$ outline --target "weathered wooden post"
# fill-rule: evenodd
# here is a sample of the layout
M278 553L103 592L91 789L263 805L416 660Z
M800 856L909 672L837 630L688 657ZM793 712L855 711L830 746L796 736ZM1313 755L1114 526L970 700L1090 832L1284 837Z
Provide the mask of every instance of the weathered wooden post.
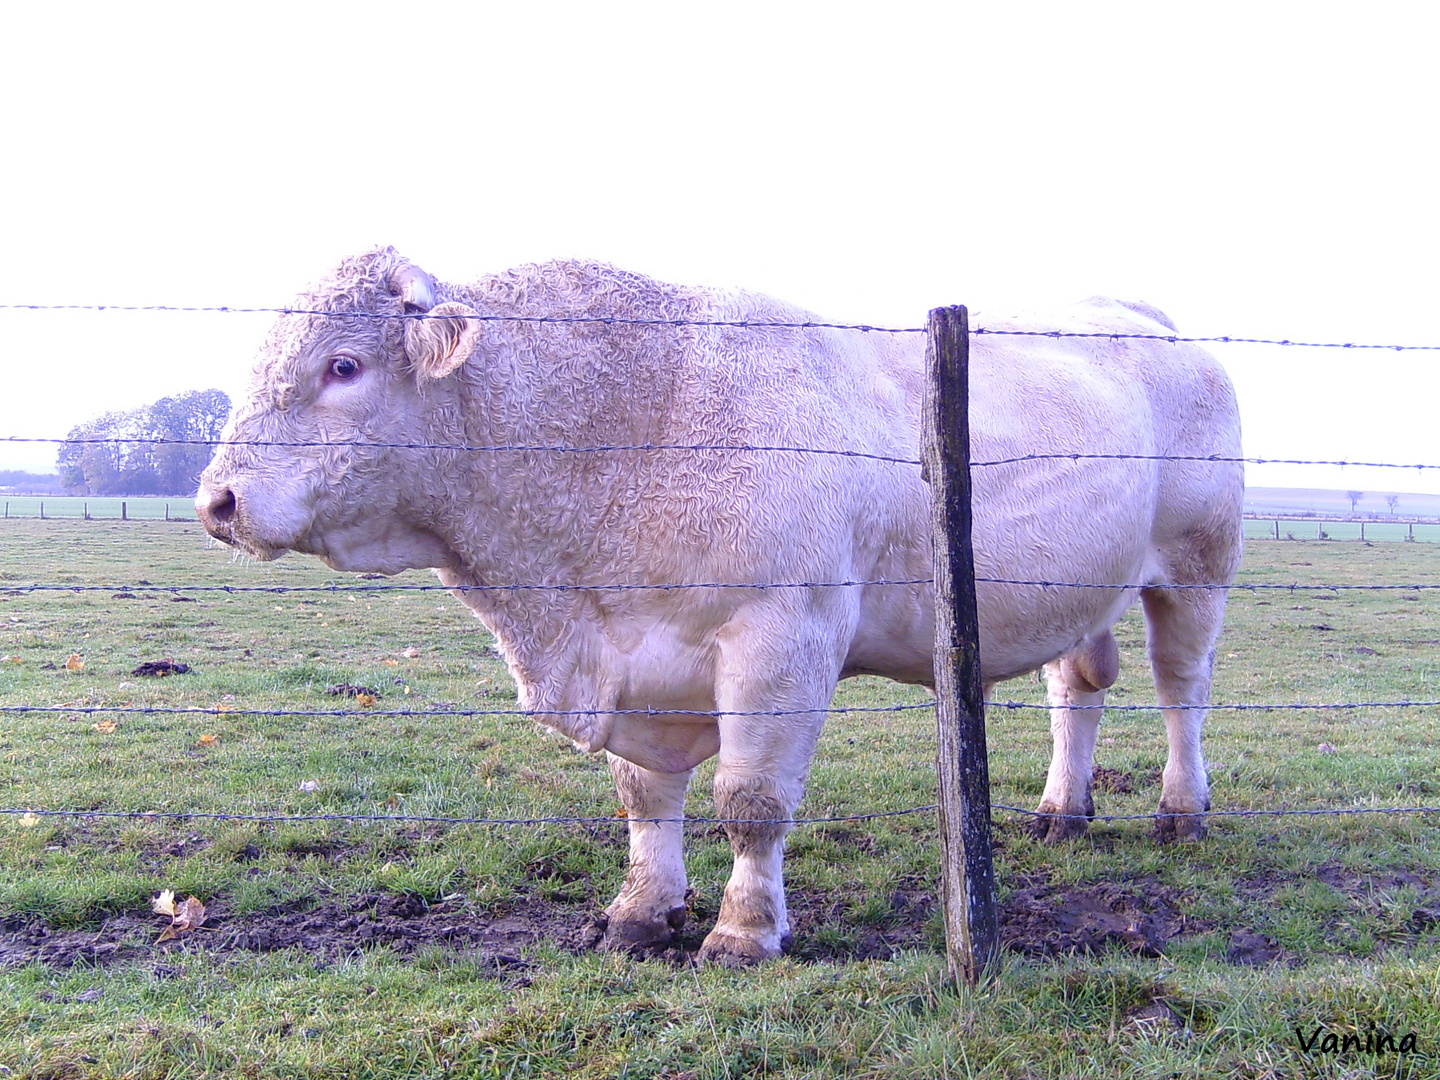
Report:
M929 319L923 465L931 490L935 603L935 668L938 736L937 759L942 868L941 887L949 966L952 977L975 986L995 963L999 954L998 904L992 860L989 783L973 562L968 407L968 312L961 306L934 309Z
M122 516L122 520L128 520L127 511L127 503L123 500L121 504Z
M87 521L90 520L90 515L88 509L88 502L82 503L83 511L83 519Z
M42 499L39 504L39 516L41 520L45 520L44 507L44 503Z
M1274 534L1274 538L1278 541L1280 538L1280 523L1278 519L1275 522Z
M166 522L170 522L169 508L169 504L167 501L164 506L164 519Z

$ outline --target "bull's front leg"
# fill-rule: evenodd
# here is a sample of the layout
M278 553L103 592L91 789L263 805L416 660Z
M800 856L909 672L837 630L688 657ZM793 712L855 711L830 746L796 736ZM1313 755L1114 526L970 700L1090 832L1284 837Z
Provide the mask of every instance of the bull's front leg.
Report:
M603 947L611 950L636 951L668 945L685 923L686 874L683 859L683 819L685 795L692 770L681 773L664 773L647 769L607 752L610 768L629 821L629 867L623 888L606 910L607 923Z
M818 712L774 717L724 717L721 722L721 748L714 787L716 808L732 845L735 863L725 889L717 923L704 942L698 959L736 965L748 965L778 957L791 942L783 872L784 844L793 818L803 796L810 761L825 715Z

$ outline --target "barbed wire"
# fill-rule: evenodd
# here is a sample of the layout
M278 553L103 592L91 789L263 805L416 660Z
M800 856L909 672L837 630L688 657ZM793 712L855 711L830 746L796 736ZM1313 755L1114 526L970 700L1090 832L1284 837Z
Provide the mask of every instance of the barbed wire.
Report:
M497 315L471 312L463 317L481 322L539 324L589 324L669 327L702 327L805 330L828 329L903 335L927 334L927 326L899 327L815 320L656 318L594 315ZM998 328L970 327L971 336L1036 337L1055 339L1141 340L1169 343L1270 345L1283 347L1391 351L1440 351L1440 345L1316 341L1232 335L1184 335L1177 333L1149 333ZM343 319L421 321L435 320L454 321L457 315L437 315L430 312L385 313L278 306L200 305L56 304L0 303L0 310L69 312L73 311L304 315Z
M510 826L665 824L712 826L733 824L798 826L845 823L904 817L935 812L939 805L934 803L889 811L760 819L698 816L670 817L646 817L582 815L555 815L515 817L337 813L295 814L273 814L167 810L58 810L17 807L0 808L0 817L144 820L214 821L277 824L340 822L352 824L409 824ZM1430 815L1440 813L1439 806L1247 809L1174 812L1161 811L1138 814L1074 814L1042 811L993 802L989 809L1049 820L1074 820L1098 823L1187 819Z
M549 592L812 589L931 585L933 578L835 580L831 581L753 582L633 583L515 583L472 585L421 584L415 583L295 585L131 584L0 583L0 594L48 593L144 593L177 595L214 592L236 595L305 593L370 595L389 592L419 592L472 593L543 591ZM1440 582L1392 583L1367 583L1239 582L1235 583L1087 582L1041 579L1020 579L976 575L975 582L983 584L1134 591L1337 592L1372 591L1424 592L1440 589Z
M914 466L923 466L922 459L857 450L772 444L718 443L671 444L663 443L631 443L580 447L561 444L486 444L374 441L361 439L337 440L256 440L188 439L147 436L106 436L58 437L0 436L0 443L31 444L201 446L220 448L332 448L395 449L451 452L589 454L618 452L779 453L838 457ZM1120 453L1051 451L969 461L970 468L985 468L1044 461L1120 461L1309 466L1434 471L1440 468L1437 464L1334 459L1275 458L1254 456Z
M400 449L486 453L533 453L586 454L615 452L782 453L833 456L916 466L924 464L920 459L857 450L772 444L720 443L669 444L665 443L628 443L580 447L561 444L485 444L375 441L362 439L318 440L254 440L190 439L147 436L102 436L60 437L0 436L0 443L99 445L103 444L156 445L262 448L333 448ZM1047 451L995 459L970 460L970 468L996 467L1039 461L1136 461L1266 465L1288 465L1433 471L1440 468L1437 464L1223 455L1151 454L1066 451Z
M933 579L878 579L752 583L709 582L681 583L623 583L569 584L524 583L473 585L413 584L270 586L196 585L91 585L35 584L11 586L0 583L0 593L51 592L139 592L180 594L185 592L262 593L320 592L330 594L394 592L445 592L449 593L543 591L565 592L578 591L650 591L739 589L743 590L845 588L879 586L909 586L933 584Z
M335 709L262 708L228 704L217 706L55 705L0 705L0 714L95 715L185 715L219 717L249 716L325 718L518 717L541 719L608 715L720 717L777 717L803 715L879 714L934 710L934 701L880 706L832 706L820 708L755 710L635 709L608 709L542 710L518 708L464 708L452 706L429 708L385 709L379 708ZM1179 704L1104 704L1063 706L1068 711L1105 711L1123 713L1186 711L1224 712L1345 711L1372 709L1440 708L1440 700L1399 700L1322 703L1308 702ZM1046 703L988 700L981 703L988 709L1011 711L1051 711L1054 706Z
M657 708L635 709L592 709L554 710L515 708L466 708L450 707L393 709L300 709L256 708L228 705L211 707L195 706L113 706L96 705L74 706L58 705L50 706L12 705L0 706L0 714L74 714L78 715L139 714L224 716L311 717L339 718L346 717L386 718L512 716L533 718L593 717L605 715L728 717L771 717L822 714L893 713L935 709L934 701L880 706L836 706L806 709L741 710L702 710Z
M333 448L338 447L491 453L537 453L582 454L617 452L737 452L804 454L853 458L908 465L921 465L921 460L856 450L757 444L625 444L579 447L557 444L514 444L474 445L459 443L394 442L360 440L252 440L184 439L130 436L88 436L76 438L30 437L8 436L0 442L23 443L161 445L188 445L217 447Z

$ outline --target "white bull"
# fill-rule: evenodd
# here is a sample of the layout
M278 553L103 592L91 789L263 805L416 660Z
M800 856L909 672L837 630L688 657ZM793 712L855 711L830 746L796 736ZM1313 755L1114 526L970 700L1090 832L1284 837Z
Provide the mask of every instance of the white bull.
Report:
M666 942L684 919L683 800L693 768L718 753L714 798L735 850L734 869L701 957L746 963L778 955L789 933L782 876L784 824L797 810L826 709L839 679L862 672L931 685L934 610L929 586L823 583L927 580L932 574L927 491L917 466L876 459L918 457L924 343L920 336L695 322L811 322L814 316L759 295L667 285L596 263L560 262L522 268L463 285L441 284L387 249L346 261L276 323L219 451L203 477L196 507L210 533L264 560L298 549L348 572L430 567L498 638L526 709L588 751L606 751L630 825L630 870L608 913L608 944L634 948ZM1116 454L1119 458L1034 459L974 468L974 543L979 577L1106 586L981 583L978 592L984 685L1045 668L1055 749L1040 809L1076 817L1040 819L1040 834L1053 840L1084 831L1100 705L1119 665L1111 627L1138 595L1145 605L1152 662L1170 742L1160 804L1162 837L1198 838L1210 803L1199 741L1225 599L1223 587L1232 580L1240 554L1241 466L1189 458L1240 455L1237 404L1224 370L1199 348L1154 339L978 336L971 347L972 451L976 463L1050 453ZM1095 299L1026 327L1108 334L1168 335L1165 317L1145 307ZM642 447L805 447L875 456L732 449L555 450L551 448ZM800 584L806 587L616 589L603 586ZM460 590L518 583L555 589Z

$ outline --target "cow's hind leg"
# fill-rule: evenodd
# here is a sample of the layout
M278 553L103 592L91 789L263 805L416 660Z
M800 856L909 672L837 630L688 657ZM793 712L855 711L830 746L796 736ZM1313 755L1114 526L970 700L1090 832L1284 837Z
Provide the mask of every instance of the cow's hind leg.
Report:
M1210 809L1208 782L1201 747L1201 733L1209 704L1215 644L1221 629L1226 596L1222 589L1169 589L1158 587L1143 590L1142 597L1146 614L1150 657L1167 728L1169 752L1164 774L1156 836L1162 840L1199 840L1207 830L1203 814Z
M1036 837L1051 843L1083 835L1095 812L1092 791L1095 746L1107 688L1117 679L1119 667L1118 648L1112 634L1107 630L1062 659L1045 665L1044 670L1051 713L1052 759L1038 813L1061 816L1035 818L1031 830Z
M605 949L635 951L669 944L685 921L686 875L682 849L684 800L691 772L671 774L651 771L607 752L611 771L629 822L630 863L623 888L606 910Z

